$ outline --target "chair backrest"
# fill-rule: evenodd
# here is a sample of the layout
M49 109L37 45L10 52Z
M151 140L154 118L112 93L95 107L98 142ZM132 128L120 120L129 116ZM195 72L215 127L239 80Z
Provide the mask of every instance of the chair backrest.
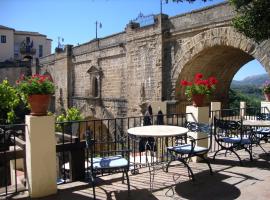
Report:
M256 114L258 115L256 116L257 120L270 120L270 113L258 113L260 114Z
M199 132L208 133L206 134L211 134L211 129L209 124L194 122L186 122L186 126L190 131Z
M208 135L205 137L200 138L202 137L198 138L200 139L192 139L191 141L193 148L192 146L193 150L196 145L197 141L198 140L208 139L209 143L208 148L209 151L212 145L212 130L210 125L205 123L192 122L188 122L187 120L186 125L186 127L190 130L188 131L194 132L198 132L205 133Z
M86 148L91 149L93 144L94 144L94 139L93 141L92 136L93 134L91 130L86 130L85 135Z
M214 121L214 135L222 134L223 136L227 136L238 135L242 133L242 120L238 121L223 119L217 119L215 116Z

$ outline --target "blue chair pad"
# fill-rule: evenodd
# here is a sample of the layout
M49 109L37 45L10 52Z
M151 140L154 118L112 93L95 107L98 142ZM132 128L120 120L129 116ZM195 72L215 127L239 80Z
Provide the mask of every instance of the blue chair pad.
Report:
M93 167L94 169L111 168L115 168L128 166L128 161L120 155L115 155L117 156L101 157L97 157L93 158Z
M224 141L222 142L234 144L235 143L240 143L241 140L241 144L250 144L253 142L248 138L242 138L242 141L240 137L225 137L221 139Z
M270 128L258 128L256 131L257 133L266 135L269 134L270 134Z
M192 149L191 144L183 144L185 145L180 145L172 147L167 147L168 150L171 150L177 152L175 153L186 154L192 153L191 151ZM193 152L198 153L204 153L208 151L208 148L198 146L195 146L194 150L193 148Z

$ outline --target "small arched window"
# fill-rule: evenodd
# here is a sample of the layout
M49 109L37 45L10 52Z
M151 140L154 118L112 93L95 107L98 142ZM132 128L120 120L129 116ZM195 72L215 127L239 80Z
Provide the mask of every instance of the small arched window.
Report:
M89 70L87 72L89 73L90 77L90 94L92 97L99 98L100 96L100 92L101 84L100 86L101 79L100 81L101 75L101 71L98 67L92 66L91 66Z
M98 81L97 77L93 77L92 82L92 96L94 97L98 97L99 94L98 89L99 89L98 85Z

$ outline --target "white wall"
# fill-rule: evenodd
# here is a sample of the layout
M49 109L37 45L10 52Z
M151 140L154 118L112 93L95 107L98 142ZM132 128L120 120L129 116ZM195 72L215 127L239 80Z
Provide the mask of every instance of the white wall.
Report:
M6 60L9 60L14 58L14 38L13 33L14 35L14 30L10 29L1 29L0 27L0 38L2 34L6 36L6 43L1 43L1 39L0 42L0 62L2 62Z

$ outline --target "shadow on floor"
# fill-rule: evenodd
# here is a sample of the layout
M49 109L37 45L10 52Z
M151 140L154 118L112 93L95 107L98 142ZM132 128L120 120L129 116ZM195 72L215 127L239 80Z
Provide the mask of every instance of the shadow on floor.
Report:
M191 181L181 182L183 183L178 183L175 188L175 192L181 197L192 200L198 200L205 199L209 200L213 199L217 200L222 199L230 200L228 199L235 199L240 196L241 192L240 191L237 187L232 184L230 184L223 181L231 177L223 174L218 173L214 173L213 177L206 172L201 172L203 173L196 174L196 181L194 182L190 180Z
M88 185L81 185L83 186L78 186L66 189L64 189L58 190L58 192L57 194L46 197L40 198L33 198L36 200L76 200L74 199L81 200L90 200L94 198L89 197L89 194L92 194L92 188ZM24 197L26 198L20 198L20 200L29 200L32 198L28 197ZM16 199L16 197L11 196L10 198L6 198L9 199ZM82 191L81 194L76 192L78 191Z
M225 158L227 157L217 158L214 160L216 161L210 160L211 164L220 165L224 165L229 166L227 165L233 166L249 167L263 169L269 170L270 168L270 154L263 153L258 155L258 159L253 159L253 161L247 160L242 160L243 165L241 166L239 160L235 160L227 159Z
M130 194L128 197L128 192L126 191L121 191L117 193L115 193L115 199L118 200L125 200L127 199L138 200L136 199L141 200L145 199L150 200L157 200L159 199L155 197L149 190L145 189L142 189L138 190L132 190L131 189Z

